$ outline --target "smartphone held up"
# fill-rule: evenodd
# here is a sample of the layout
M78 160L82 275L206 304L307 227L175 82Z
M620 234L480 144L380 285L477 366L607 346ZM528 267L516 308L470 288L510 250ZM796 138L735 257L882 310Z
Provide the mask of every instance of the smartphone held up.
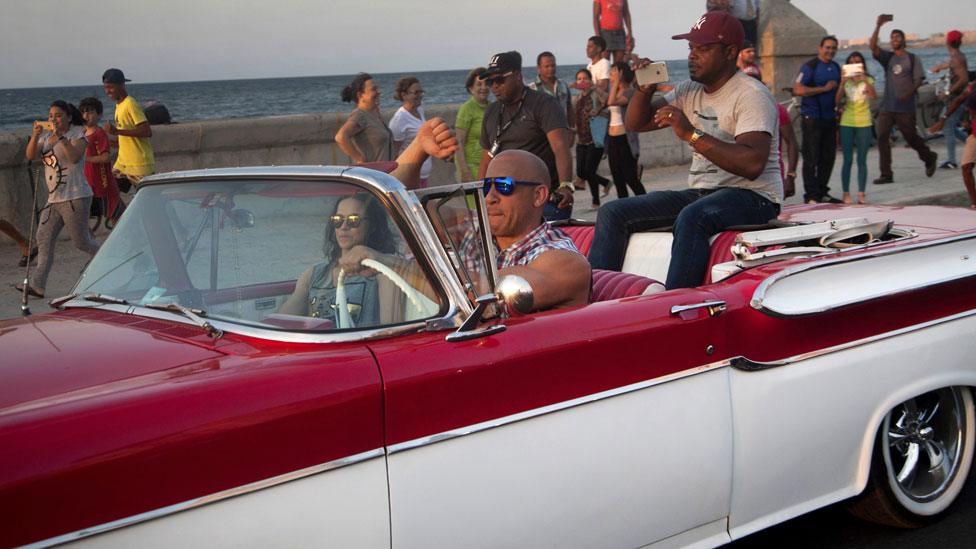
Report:
M669 76L666 63L662 62L649 63L648 65L635 71L636 80L639 86L644 86L663 83L669 81Z

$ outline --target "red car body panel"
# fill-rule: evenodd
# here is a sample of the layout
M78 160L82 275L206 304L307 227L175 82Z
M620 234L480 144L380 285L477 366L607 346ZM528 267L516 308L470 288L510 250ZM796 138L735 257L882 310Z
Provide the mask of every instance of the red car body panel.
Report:
M421 334L404 339L379 341L370 345L382 369L385 388L387 442L391 445L692 369L719 360L726 355L722 317L711 318L704 310L689 311L681 316L669 313L672 305L701 302L715 297L709 292L693 289L656 296L629 298L585 307L509 319L507 332L458 343L445 343L443 333Z
M24 399L0 409L0 511L5 527L0 528L0 546L20 545L81 529L383 447L381 385L375 361L363 344L287 345L257 341L229 334L218 342L221 353L201 348L201 342L156 336L137 328L76 319L74 310L14 322L14 337L19 330L43 330L49 342L22 356L4 356L2 369L27 380ZM57 349L75 351L73 367L90 368L89 378L75 374L76 382L55 384L45 368L56 367L63 356ZM198 328L170 322L149 320L154 326L197 334ZM115 313L84 311L122 321L138 318ZM79 341L100 342L89 347L102 353L82 353ZM52 386L65 390L55 395ZM49 389L41 394L34 386Z

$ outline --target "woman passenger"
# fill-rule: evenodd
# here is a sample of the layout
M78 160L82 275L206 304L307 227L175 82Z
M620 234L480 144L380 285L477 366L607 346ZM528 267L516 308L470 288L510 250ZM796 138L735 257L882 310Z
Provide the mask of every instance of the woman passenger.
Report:
M342 91L341 97L344 102L356 102L356 108L337 132L335 139L341 150L355 163L390 161L394 159L392 134L383 120L379 109L380 91L371 76L366 73L360 73Z
M309 268L299 277L294 291L280 308L279 313L328 319L336 323L336 290L340 271L344 271L344 287L350 316L357 327L363 327L393 324L403 321L404 295L387 277L361 265L363 259L374 259L392 268L416 289L427 283L421 271L412 268L410 262L396 254L396 241L388 223L387 214L382 205L366 193L359 193L339 200L330 216L325 230L323 251L326 260Z

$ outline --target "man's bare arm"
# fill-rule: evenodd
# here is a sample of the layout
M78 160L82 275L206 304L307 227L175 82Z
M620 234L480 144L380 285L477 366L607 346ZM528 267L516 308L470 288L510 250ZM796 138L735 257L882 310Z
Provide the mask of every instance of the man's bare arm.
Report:
M511 274L520 276L528 281L534 292L533 310L538 311L559 307L588 304L591 279L591 271L588 261L580 254L565 250L551 250L540 255L528 265L505 268L498 273L502 276Z
M661 126L655 123L654 118L657 111L668 104L663 98L654 98L654 92L657 86L641 87L633 95L625 115L625 126L628 131L644 132L658 130L667 126Z
M949 94L954 95L965 89L969 82L969 78L968 69L964 60L965 59L958 56L953 56L950 60L950 67L956 78L956 82L950 87Z

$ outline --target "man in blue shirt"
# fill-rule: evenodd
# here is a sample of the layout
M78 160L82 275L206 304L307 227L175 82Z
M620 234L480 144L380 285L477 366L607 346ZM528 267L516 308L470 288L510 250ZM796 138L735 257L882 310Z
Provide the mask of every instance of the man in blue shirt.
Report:
M839 65L833 61L838 48L838 40L833 36L826 36L821 40L817 57L802 65L793 90L794 95L801 97L803 178L804 184L804 200L808 203L838 203L842 201L828 195L828 184L836 156L836 127L837 123L835 91L839 84L841 75Z

